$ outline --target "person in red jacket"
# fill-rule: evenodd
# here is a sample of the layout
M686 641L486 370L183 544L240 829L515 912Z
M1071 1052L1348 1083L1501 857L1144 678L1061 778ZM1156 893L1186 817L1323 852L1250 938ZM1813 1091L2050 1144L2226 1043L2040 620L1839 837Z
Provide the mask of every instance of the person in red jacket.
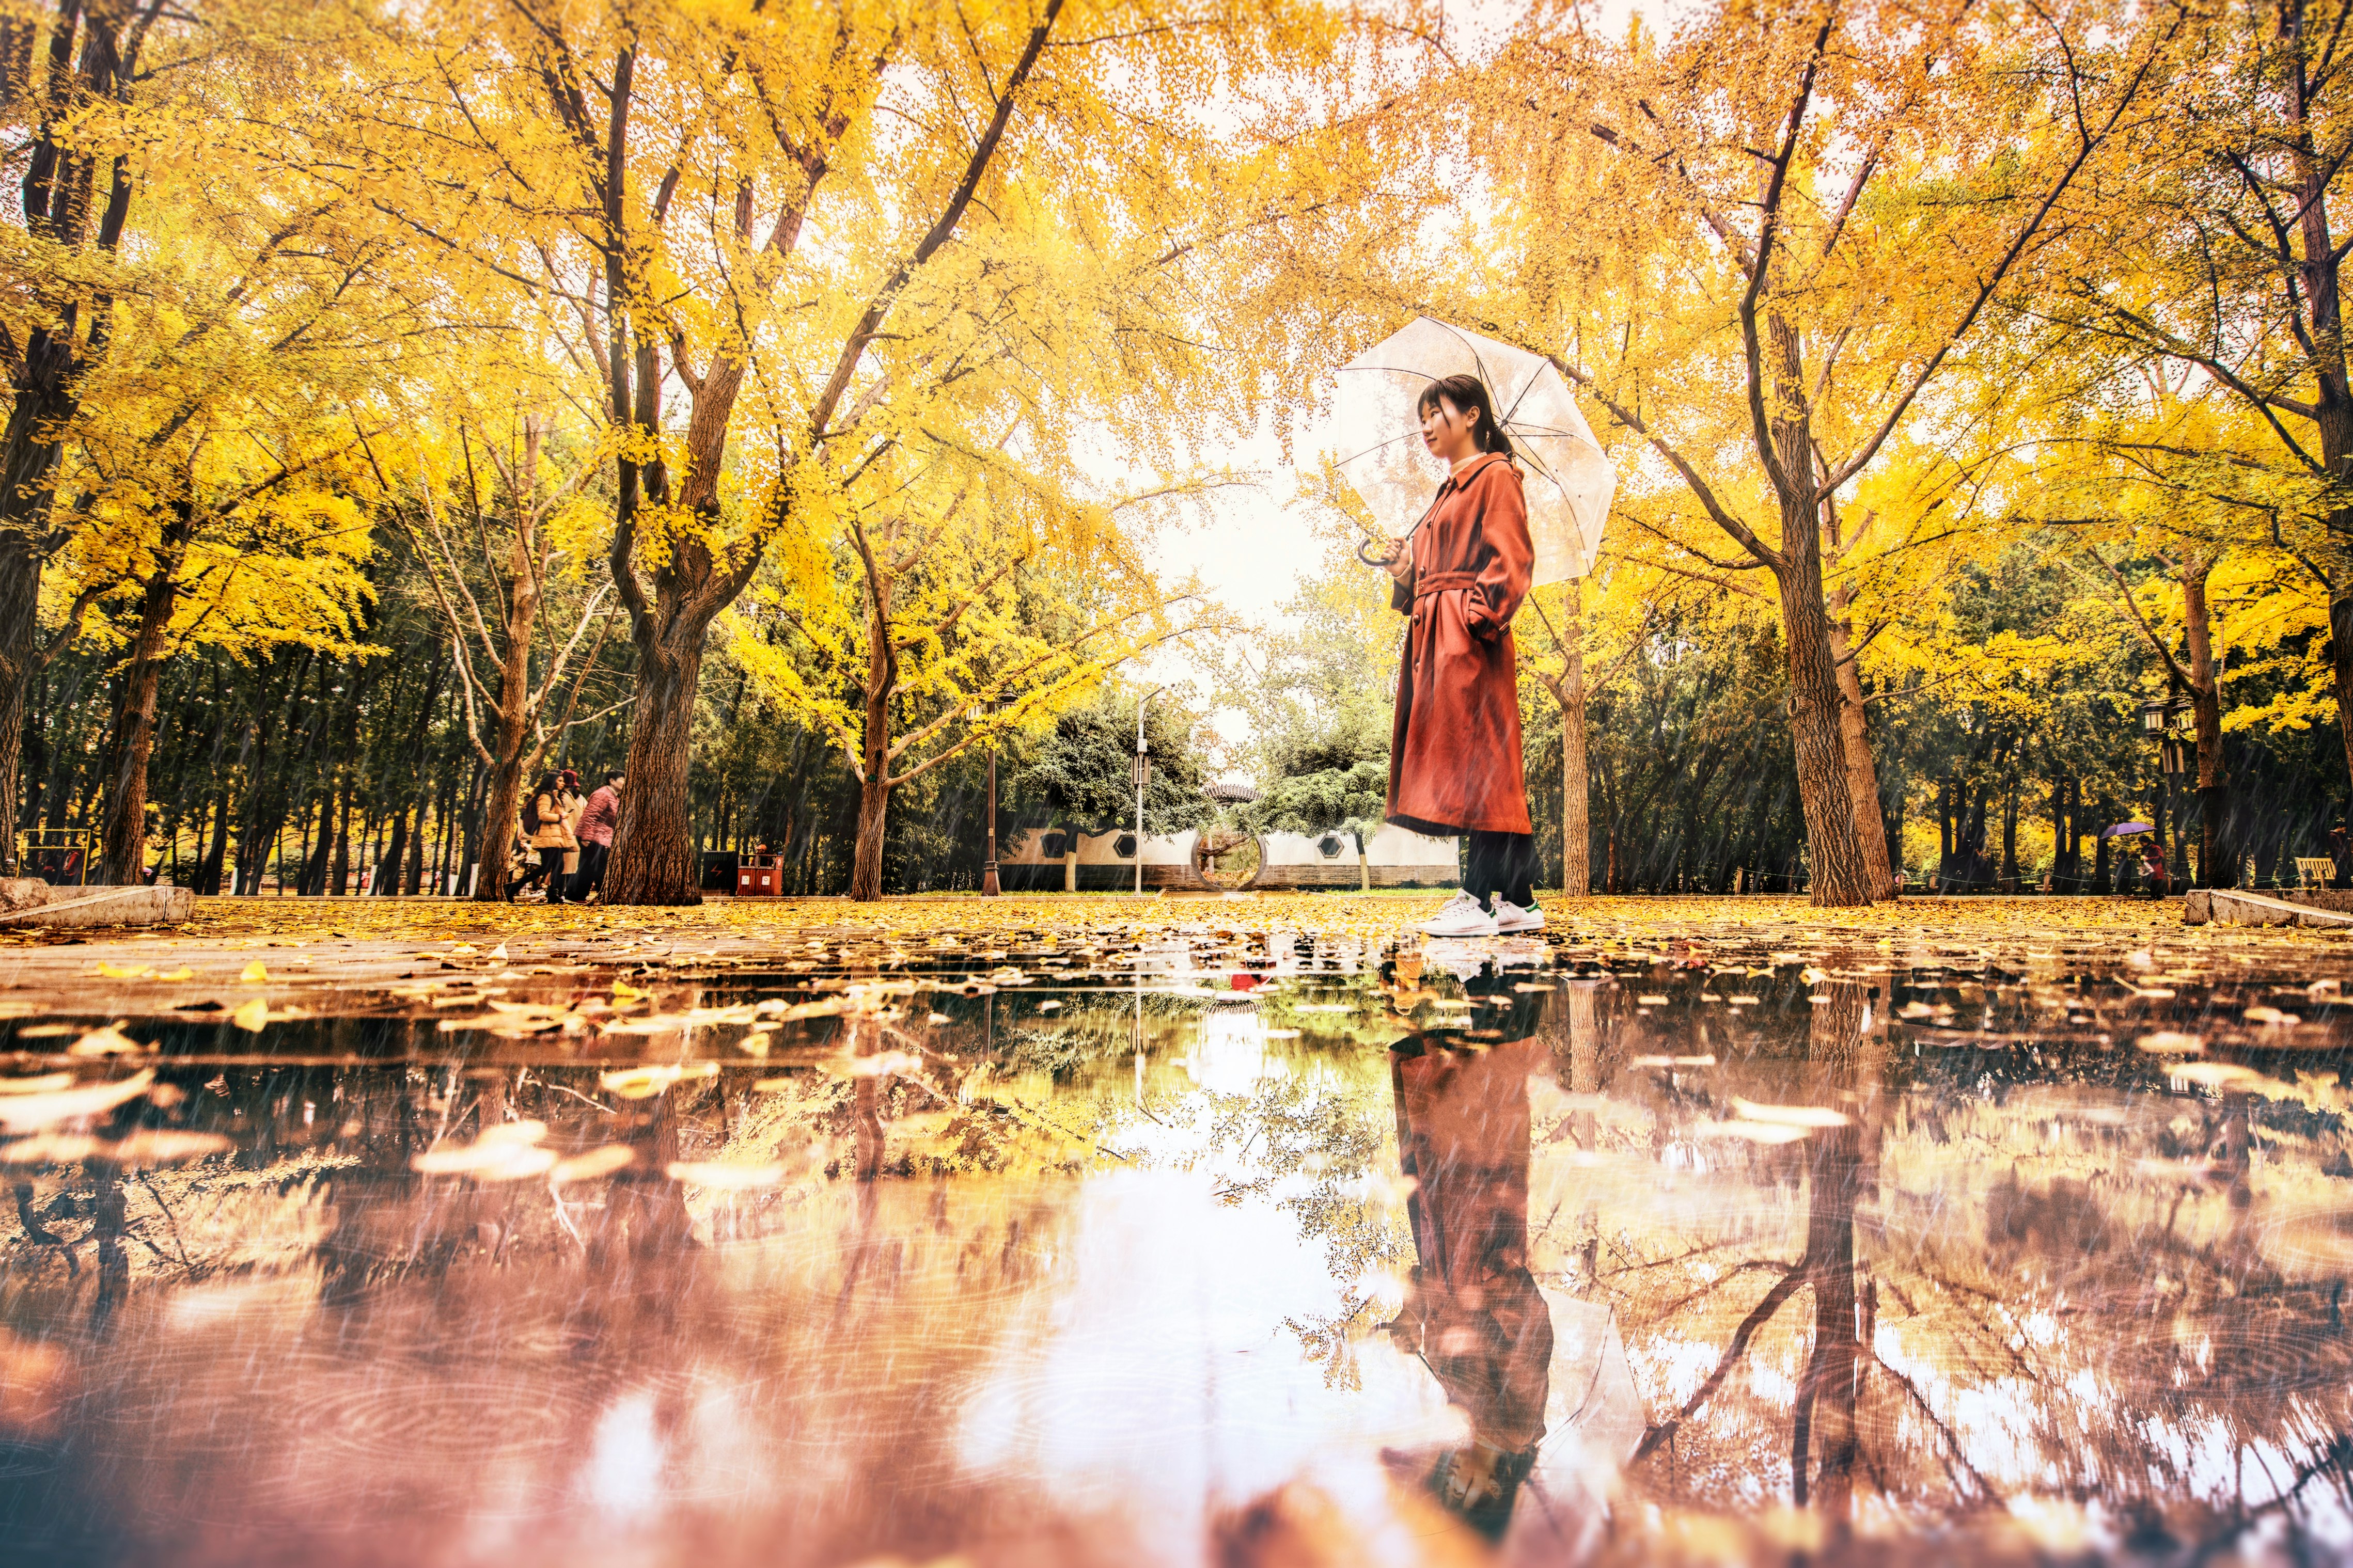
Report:
M1396 580L1392 605L1410 615L1397 687L1387 821L1432 836L1469 836L1464 888L1423 928L1432 935L1472 936L1540 931L1546 922L1534 901L1535 847L1525 793L1513 617L1530 587L1535 557L1520 473L1484 384L1472 376L1434 380L1419 399L1425 446L1451 469L1425 516L1406 540L1391 541L1386 563Z
M603 784L587 797L575 829L580 845L580 864L569 892L575 900L585 900L590 893L599 893L617 819L618 795L626 782L623 773L607 773Z

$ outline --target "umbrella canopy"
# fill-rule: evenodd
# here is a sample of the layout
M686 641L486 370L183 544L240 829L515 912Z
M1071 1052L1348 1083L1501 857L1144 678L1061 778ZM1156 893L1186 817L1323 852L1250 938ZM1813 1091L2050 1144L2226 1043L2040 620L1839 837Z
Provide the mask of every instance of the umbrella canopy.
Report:
M1477 376L1486 386L1524 472L1535 560L1534 584L1580 577L1592 570L1615 485L1615 471L1595 440L1557 367L1544 357L1424 316L1363 353L1340 369L1335 426L1341 433L1340 470L1388 535L1403 536L1424 516L1448 469L1423 447L1418 399L1430 382L1458 374Z
M2153 825L2136 821L2114 825L2103 831L2100 837L2112 838L2154 832Z

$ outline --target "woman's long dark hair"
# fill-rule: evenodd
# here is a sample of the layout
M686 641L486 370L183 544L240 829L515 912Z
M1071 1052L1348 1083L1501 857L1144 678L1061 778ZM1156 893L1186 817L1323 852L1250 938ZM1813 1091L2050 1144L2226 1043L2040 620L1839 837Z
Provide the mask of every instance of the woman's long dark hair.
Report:
M1434 380L1422 390L1418 400L1417 414L1425 416L1442 400L1459 412L1471 410L1475 416L1472 431L1476 449L1485 453L1499 453L1515 460L1516 455L1493 410L1488 389L1477 376L1460 374Z

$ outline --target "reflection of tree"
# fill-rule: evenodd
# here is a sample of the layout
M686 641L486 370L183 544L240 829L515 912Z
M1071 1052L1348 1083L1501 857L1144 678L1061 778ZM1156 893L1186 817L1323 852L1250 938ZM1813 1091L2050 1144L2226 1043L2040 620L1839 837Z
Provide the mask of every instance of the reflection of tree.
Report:
M1787 1494L1837 1530L1864 1505L1923 1519L2009 1519L2021 1504L2070 1510L2095 1500L2131 1528L2217 1549L2284 1511L2292 1522L2321 1490L2353 1498L2353 1354L2333 1307L2345 1256L2293 1262L2299 1204L2342 1205L2310 1173L2329 1145L2237 1095L2147 1094L2147 1064L2109 1049L2068 1056L2021 1047L1884 1056L1866 973L1813 978L1815 1004L1746 1016L1757 1031L1706 1068L1645 1068L1630 1055L1673 1048L1720 1013L1680 1034L1660 1011L1568 1022L1570 1101L1541 1109L1535 1135L1567 1213L1538 1226L1535 1244L1619 1307L1634 1358L1668 1394L1641 1444L1631 1484L1664 1503L1750 1512L1760 1478L1788 1474ZM1736 1100L1845 1115L1786 1144L1725 1136Z
M1810 1290L1815 1307L1812 1342L1791 1413L1791 1495L1800 1507L1811 1502L1831 1518L1846 1517L1858 1451L1857 1399L1865 1347L1855 1281L1854 1219L1857 1191L1863 1176L1863 1128L1851 1116L1844 1124L1818 1130L1804 1142L1808 1197L1804 1251L1797 1263L1780 1267L1780 1276L1736 1326L1715 1368L1673 1415L1647 1430L1633 1458L1637 1463L1663 1446L1711 1400L1747 1353L1756 1336L1799 1290ZM1875 1092L1879 1063L1870 1051L1870 995L1860 983L1832 983L1826 1001L1813 1007L1809 1036L1808 1097L1833 1110L1840 1100L1859 1102ZM1808 1473L1817 1452L1820 1466Z

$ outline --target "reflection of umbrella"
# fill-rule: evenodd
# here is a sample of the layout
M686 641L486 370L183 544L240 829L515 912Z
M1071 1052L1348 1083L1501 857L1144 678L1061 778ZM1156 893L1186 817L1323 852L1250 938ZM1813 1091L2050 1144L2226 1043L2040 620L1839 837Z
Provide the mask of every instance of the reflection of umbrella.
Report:
M2152 824L2138 822L2126 822L2115 825L2103 831L2100 837L2104 838L2113 838L2154 832Z
M1484 383L1525 473L1535 563L1534 584L1586 575L1600 544L1616 478L1556 365L1543 357L1422 316L1340 369L1335 419L1345 451L1338 467L1387 534L1403 536L1424 516L1447 469L1422 445L1418 398L1429 383L1453 374L1473 374Z

